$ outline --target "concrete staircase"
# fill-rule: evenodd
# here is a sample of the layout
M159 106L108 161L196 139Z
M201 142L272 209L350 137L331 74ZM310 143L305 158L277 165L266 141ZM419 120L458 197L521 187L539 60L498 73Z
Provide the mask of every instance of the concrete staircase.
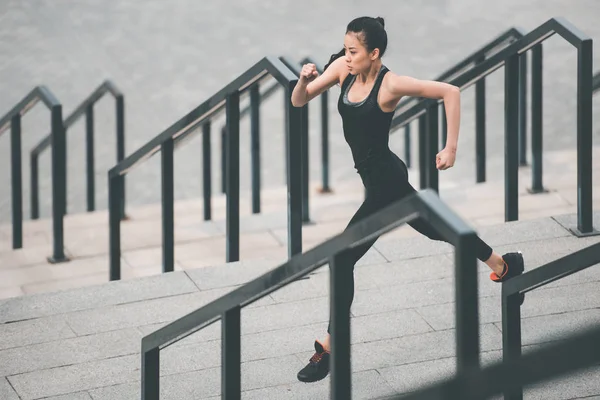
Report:
M9 400L58 399L128 400L140 398L140 341L143 336L226 293L278 264L278 260L253 260L194 269L55 292L21 296L0 301L0 398ZM356 295L352 310L353 399L382 399L396 393L407 393L455 372L453 247L418 236L401 238L388 236L379 240L356 267ZM242 311L242 399L328 399L329 379L310 385L297 382L296 373L311 357L313 340L323 335L328 321L328 268L323 267L305 279L299 280L260 300ZM529 293L522 309L524 351L555 341L584 327L600 323L600 269L596 266ZM218 399L220 394L220 324L214 324L161 352L161 399ZM529 270L598 241L600 237L575 238L564 228L574 221L574 214L561 217L546 217L478 228L479 235L499 252L522 250ZM500 287L489 280L487 266L480 264L479 288L482 364L501 359ZM525 399L571 399L600 395L599 368L593 368L560 380L527 388Z
M65 219L65 234L66 252L73 261L52 266L45 259L51 253L51 224L49 220L25 221L24 249L11 250L11 225L0 226L0 298L52 291L108 282L108 216L105 210L92 213L68 215ZM504 203L503 160L496 157L488 160L487 183L476 184L468 172L474 164L469 160L461 159L460 154L456 167L440 173L440 196L460 215L476 228L502 223L504 219ZM213 199L213 221L203 221L201 200L177 201L175 208L176 270L187 270L225 263L225 197L221 195ZM262 213L257 215L250 214L250 193L241 193L241 259L284 259L287 255L287 238L286 189L282 187L262 191ZM544 153L544 171L549 192L533 195L527 191L531 181L530 167L521 167L519 185L520 189L519 220L526 220L546 216L576 213L576 153L572 151ZM128 279L161 273L161 204L128 208L129 220L122 223L122 278ZM359 177L355 176L342 182L335 182L333 194L320 195L313 184L310 201L311 223L303 227L304 248L307 249L342 231L362 201L364 194ZM411 227L404 227L386 236L398 238L419 235ZM594 186L600 188L600 174L595 164ZM410 180L418 188L418 172L412 170ZM599 191L595 189L595 206L600 205ZM595 155L600 155L600 148L594 148Z

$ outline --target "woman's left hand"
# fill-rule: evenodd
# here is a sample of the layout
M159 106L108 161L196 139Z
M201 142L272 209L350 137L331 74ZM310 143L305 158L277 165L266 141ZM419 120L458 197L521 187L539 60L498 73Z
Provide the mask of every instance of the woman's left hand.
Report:
M445 170L452 167L454 165L456 154L456 150L446 147L436 155L436 168L439 170Z

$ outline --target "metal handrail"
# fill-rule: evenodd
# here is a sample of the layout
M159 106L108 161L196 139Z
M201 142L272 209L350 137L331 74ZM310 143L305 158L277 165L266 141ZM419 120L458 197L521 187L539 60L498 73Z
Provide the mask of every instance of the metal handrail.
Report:
M513 26L485 45L468 56L460 62L433 80L447 83L474 66L476 66L508 45L521 38L525 35L525 31ZM475 112L476 130L475 148L476 152L476 183L486 182L486 151L485 140L486 136L485 115L486 111L485 94L485 80L481 79L476 83L475 98L476 108ZM520 116L519 121L519 159L521 165L526 165L526 85L524 81L519 83L519 94L520 98L519 107ZM390 131L392 133L403 126L405 128L404 133L405 151L404 160L410 169L412 163L411 150L411 134L410 125L411 120L402 125L392 127ZM425 131L424 133L425 123L421 120L419 132L419 158L420 170L424 172ZM418 103L421 99L409 97L402 100L396 107L396 112L401 111ZM442 130L442 146L445 146L447 127L445 109L441 106ZM526 76L527 59L523 58L520 65L522 76ZM426 187L425 174L421 174L421 188ZM394 121L399 117L395 116Z
M111 80L106 80L79 105L64 121L65 134L68 129L83 116L85 115L86 119L86 162L87 198L87 211L95 211L94 155L94 114L93 107L105 94L109 93L115 98L116 104L116 125L117 163L125 158L125 118L124 95ZM30 154L31 176L31 219L39 219L39 165L38 160L41 153L51 146L52 142L52 137L49 133L31 150ZM67 212L67 197L65 193L65 215ZM122 190L124 197L125 189L123 186Z
M502 285L502 325L503 347L503 359L508 362L514 362L520 358L522 346L521 339L521 316L520 309L521 303L520 298L523 294L561 279L600 263L600 242L582 249L520 275L509 280ZM505 400L523 400L523 387L514 387L504 393Z
M41 100L51 112L51 139L54 144L52 154L52 210L53 238L53 255L47 258L49 262L54 263L69 261L64 252L64 219L66 184L66 162L64 156L66 152L65 133L62 115L62 106L54 94L45 86L37 86L7 113L0 120L0 137L7 129L11 130L11 169L12 191L12 248L17 249L23 247L23 214L21 136L21 118Z
M593 80L593 85L592 83L593 88L593 92L595 93L599 91L600 91L600 71L599 71L594 75Z
M556 343L545 345L541 348L530 351L520 359L500 362L496 362L480 370L465 371L457 374L452 379L446 379L414 392L391 397L390 400L474 400L487 399L517 387L521 387L547 381L551 379L574 373L585 368L597 365L600 360L600 327L596 326L571 335L567 338Z
M162 156L162 186L163 272L171 272L174 268L174 163L173 154L176 147L202 124L204 154L209 153L210 147L209 135L211 118L225 107L226 113L228 140L226 160L227 165L226 254L226 262L239 261L239 119L240 115L239 104L240 95L248 90L256 94L258 90L256 83L271 74L287 91L287 118L288 154L290 165L288 172L288 253L290 257L302 251L302 231L301 210L302 206L300 161L298 149L300 148L300 124L305 107L297 108L291 105L291 94L297 82L297 78L279 59L272 57L265 57L215 94L116 165L108 171L109 187L109 244L110 280L120 280L120 257L121 253L120 210L124 209L121 179L132 169L160 151ZM210 207L210 194L205 193L205 207ZM258 95L251 96L251 102L256 102Z
M473 85L501 67L505 67L505 221L513 221L518 219L518 170L519 92L520 58L532 48L532 187L531 192L541 192L542 156L541 136L542 132L542 72L541 43L556 33L578 49L577 99L578 207L578 225L574 233L579 236L594 234L592 216L592 53L592 39L563 18L552 18L517 41L511 44L472 69L453 79L450 83L463 90ZM392 122L392 128L398 128L417 118L424 127L425 153L424 170L421 171L427 187L438 190L438 171L435 167L435 156L438 151L438 108L441 100L431 99L423 99L413 106L401 112Z
M328 263L331 269L331 286L330 301L332 310L341 310L345 301L341 288L345 283L339 269L347 266L337 264L338 258L343 252L418 218L427 221L443 238L456 247L455 258L455 281L457 341L457 367L460 372L479 367L479 333L477 287L477 259L472 251L477 237L476 233L431 190L427 189L413 194L379 211L305 253L296 255L286 262L223 296L144 337L141 344L142 360L142 400L158 400L160 374L159 351L217 321L222 320L223 341L222 384L223 396L240 394L240 313L242 308L277 290ZM350 399L350 357L349 312L332 312L332 399Z

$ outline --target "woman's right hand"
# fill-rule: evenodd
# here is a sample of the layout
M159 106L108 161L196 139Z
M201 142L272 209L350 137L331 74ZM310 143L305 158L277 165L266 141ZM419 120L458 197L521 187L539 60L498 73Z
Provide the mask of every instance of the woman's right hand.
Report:
M306 84L312 81L317 78L319 74L318 73L315 64L309 63L304 65L303 65L302 69L300 73L300 82Z

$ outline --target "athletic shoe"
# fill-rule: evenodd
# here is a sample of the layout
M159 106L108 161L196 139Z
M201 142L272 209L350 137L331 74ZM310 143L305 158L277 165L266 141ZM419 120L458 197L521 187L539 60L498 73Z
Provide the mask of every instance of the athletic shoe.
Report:
M521 252L516 252L512 253L507 253L502 256L504 263L504 268L502 273L499 277L494 271L490 275L490 279L495 282L498 283L504 282L508 280L513 277L520 275L524 272L524 261L523 256ZM521 293L520 298L520 304L523 304L525 295Z
M310 359L309 362L297 375L298 380L304 382L315 382L324 379L328 375L330 367L330 352L326 351L318 341L315 341L314 347L316 352Z

